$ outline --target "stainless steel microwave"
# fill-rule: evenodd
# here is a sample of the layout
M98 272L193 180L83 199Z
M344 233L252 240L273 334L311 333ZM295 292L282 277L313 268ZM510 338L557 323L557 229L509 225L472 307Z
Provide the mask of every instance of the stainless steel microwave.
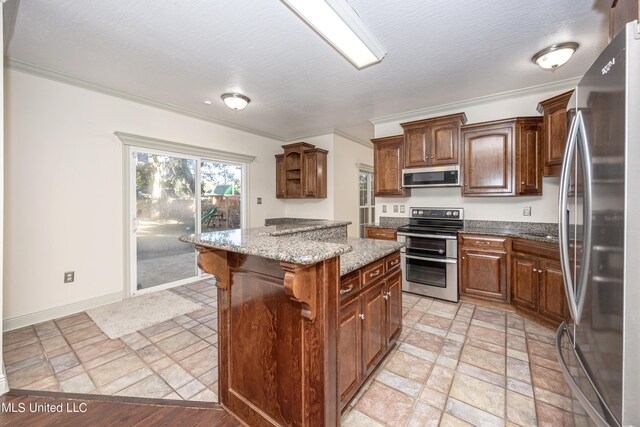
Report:
M403 169L403 187L411 188L414 187L431 187L454 186L460 186L460 167L457 165L449 165L443 166L421 168Z

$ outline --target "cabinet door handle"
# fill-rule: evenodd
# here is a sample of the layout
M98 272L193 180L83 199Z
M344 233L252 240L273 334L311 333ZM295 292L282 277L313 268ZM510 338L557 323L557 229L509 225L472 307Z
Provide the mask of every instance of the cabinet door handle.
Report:
M477 241L473 244L480 245L489 245L490 243L491 242Z
M370 277L378 277L376 276L380 275L380 270L377 270L373 272L370 275Z
M353 289L354 285L352 284L345 289L341 289L340 291L340 295L341 295L345 294L349 292Z
M362 320L366 319L365 318L365 314L361 313L363 314L359 314L359 318Z
M398 261L397 259L393 261L389 264L392 266L394 266L398 264L399 260Z
M387 300L389 299L389 297L388 293L384 293L383 296L384 299Z
M390 292L385 293L387 294L387 296L391 297L392 293L393 292L388 291Z

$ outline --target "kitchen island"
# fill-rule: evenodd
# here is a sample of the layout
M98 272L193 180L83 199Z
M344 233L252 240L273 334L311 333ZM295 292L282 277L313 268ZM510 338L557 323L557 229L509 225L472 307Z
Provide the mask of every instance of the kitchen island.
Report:
M341 410L393 345L401 327L401 295L399 281L398 243L346 238L346 227L350 222L314 221L238 230L232 230L185 236L180 240L195 244L200 268L216 277L218 293L219 402L246 424L253 426L338 426ZM345 307L353 312L356 323L345 319ZM389 290L391 275L396 286ZM388 339L389 329L393 329L393 340Z

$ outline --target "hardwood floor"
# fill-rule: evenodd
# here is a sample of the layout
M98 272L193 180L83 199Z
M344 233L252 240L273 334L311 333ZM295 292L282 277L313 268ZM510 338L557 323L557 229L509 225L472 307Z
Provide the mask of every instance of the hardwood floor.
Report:
M118 426L172 426L177 425L223 427L233 427L242 425L216 403L190 403L157 399L129 398L62 393L13 390L0 398L0 426L12 426L23 425L38 426L42 425L53 426Z

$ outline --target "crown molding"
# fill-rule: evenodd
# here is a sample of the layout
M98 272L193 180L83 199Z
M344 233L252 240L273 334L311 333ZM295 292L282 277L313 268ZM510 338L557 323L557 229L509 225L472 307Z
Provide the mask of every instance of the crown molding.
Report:
M374 118L369 120L374 126L385 123L409 121L418 117L432 116L443 112L486 103L498 101L520 96L532 95L545 92L569 90L576 87L582 77L576 77L550 83L513 90L498 93L440 105L411 111Z
M331 128L326 129L312 132L305 133L293 136L286 139L285 142L294 142L302 140L309 138L328 135L337 135L344 138L369 148L373 148L373 144L369 141L364 140L356 137L345 132L337 129Z
M239 125L194 111L171 104L163 102L111 88L84 80L80 78L25 62L13 58L7 57L5 60L5 68L70 85L130 101L153 107L223 126L256 135L272 139L281 142L286 140L282 137Z

